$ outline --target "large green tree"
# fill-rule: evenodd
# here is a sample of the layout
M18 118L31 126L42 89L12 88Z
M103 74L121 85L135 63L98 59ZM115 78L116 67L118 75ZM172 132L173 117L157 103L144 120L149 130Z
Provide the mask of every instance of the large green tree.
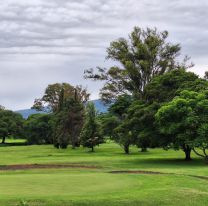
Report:
M25 122L24 126L24 130L28 145L29 144L51 144L53 143L52 126L51 121L53 116L50 114L33 114L35 115L31 115Z
M86 112L85 121L81 134L81 144L85 147L91 148L92 153L93 152L95 146L100 144L103 143L103 138L100 133L100 130L99 125L96 119L96 115L97 116L95 107L93 103L88 103L86 107Z
M55 114L54 115L54 119L53 123L54 127L54 146L58 148L67 148L68 145L71 144L73 149L78 146L80 145L80 138L79 138L81 130L83 125L84 119L84 105L78 99L70 97L70 98L64 100L61 107L60 111Z
M24 136L23 133L23 124L24 120L21 115L12 111L8 110L1 109L0 112L0 136L2 139L2 143L4 144L7 137L21 138Z
M126 145L128 145L127 143L134 144L142 148L142 151L145 151L147 147L154 147L160 145L160 141L161 141L157 126L155 122L155 115L157 111L163 104L172 100L175 96L179 95L181 91L185 89L192 90L199 92L205 90L208 86L208 82L205 80L200 78L192 72L188 72L184 69L178 69L166 73L162 75L154 77L151 82L146 85L144 92L143 100L136 100L129 96L120 96L110 108L111 113L118 117L122 126L118 127L121 129L113 131L118 131L120 135L113 136L117 142L125 143L124 138L126 137ZM127 137L128 135L124 134L125 128L127 133L131 130L131 138ZM119 137L122 139L119 142ZM122 124L125 120L126 123Z
M57 83L55 84L48 85L42 98L36 99L34 103L33 108L40 110L46 110L51 112L53 117L51 121L53 129L53 142L55 147L60 148L67 148L70 143L73 148L80 145L79 135L83 126L84 106L83 104L89 99L89 94L86 89L81 86L73 86L67 83Z
M160 129L161 134L160 138L160 142L162 146L168 148L172 147L176 149L181 149L185 152L186 160L191 160L191 152L192 150L196 151L194 147L202 148L202 149L206 155L205 149L207 149L207 135L208 109L208 92L206 91L200 92L196 92L184 90L179 96L175 98L170 102L167 103L159 109L156 115L156 119Z
M193 64L187 65L186 63L188 59L186 56L183 61L179 63L178 58L180 55L181 48L179 44L172 44L167 41L168 35L168 31L163 31L161 32L156 29L152 29L148 28L146 29L142 29L138 27L135 27L128 39L121 38L115 41L111 42L110 46L107 50L107 58L116 62L118 66L113 66L108 69L99 67L95 70L91 69L85 71L85 78L89 78L97 81L105 81L104 85L100 92L103 100L108 101L116 98L121 95L126 94L133 94L135 97L140 98L143 96L143 91L145 87L155 76L164 74L166 72L179 68L184 68L191 67Z

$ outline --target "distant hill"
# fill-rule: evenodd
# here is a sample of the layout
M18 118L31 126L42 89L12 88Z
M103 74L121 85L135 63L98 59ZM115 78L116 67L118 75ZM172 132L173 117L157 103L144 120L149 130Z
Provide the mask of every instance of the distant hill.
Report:
M99 113L103 113L107 112L107 111L109 107L109 105L105 105L102 101L98 99L99 100L92 100L92 101L95 105L96 108ZM25 109L16 111L18 113L22 115L24 119L27 119L30 115L34 114L43 113L45 112L41 112L34 109Z
M109 105L104 104L101 100L97 99L99 100L94 100L90 101L93 102L96 108L99 113L106 113L109 107Z
M34 114L44 113L45 112L38 111L34 109L26 109L22 110L14 111L22 115L23 118L26 119L31 115Z

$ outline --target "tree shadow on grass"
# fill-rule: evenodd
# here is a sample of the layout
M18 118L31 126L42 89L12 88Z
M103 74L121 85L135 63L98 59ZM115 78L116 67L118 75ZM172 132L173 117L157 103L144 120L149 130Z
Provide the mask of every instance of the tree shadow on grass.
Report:
M1 142L0 147L5 147L18 146L26 146L27 144L28 143L20 142L16 142L12 143L6 143L2 144Z
M129 160L128 163L131 163L138 166L138 165L151 166L163 166L168 168L169 167L181 166L184 167L198 167L207 166L207 165L203 159L197 158L190 160L192 161L187 161L182 158L151 158L147 158L145 159L139 159Z

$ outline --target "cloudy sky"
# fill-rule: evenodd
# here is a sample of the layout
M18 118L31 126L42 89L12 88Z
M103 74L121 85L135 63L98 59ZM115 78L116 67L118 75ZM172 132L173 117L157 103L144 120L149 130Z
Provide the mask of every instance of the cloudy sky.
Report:
M68 82L75 85L80 84L87 86L89 90L92 94L91 99L98 98L100 84L84 80L83 75L83 70L97 66L109 66L114 63L105 60L105 51L111 41L121 37L126 37L135 25L142 27L157 27L161 30L168 30L170 34L169 40L173 42L177 42L181 43L183 50L183 55L187 54L192 57L195 66L192 70L198 74L203 75L204 71L208 69L208 0L202 0L122 0L1 0L0 13L0 104L14 110L27 108L31 107L35 98L40 97L48 84L58 82Z

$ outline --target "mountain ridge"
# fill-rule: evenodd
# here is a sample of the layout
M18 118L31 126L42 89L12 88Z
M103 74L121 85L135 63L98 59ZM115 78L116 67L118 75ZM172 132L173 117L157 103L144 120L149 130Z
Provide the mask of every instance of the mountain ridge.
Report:
M88 102L93 102L97 111L100 113L106 113L109 107L110 106L105 104L101 101L103 100L97 99L96 100L92 100ZM45 113L45 112L38 111L34 109L24 109L20 110L14 111L22 115L24 119L27 119L30 115L34 114L38 114Z

